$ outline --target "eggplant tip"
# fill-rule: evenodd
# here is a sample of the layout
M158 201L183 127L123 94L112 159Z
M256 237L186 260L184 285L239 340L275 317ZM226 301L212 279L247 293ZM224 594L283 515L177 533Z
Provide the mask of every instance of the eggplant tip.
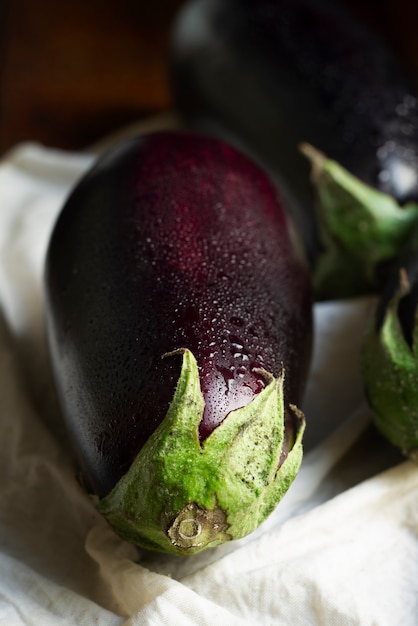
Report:
M175 555L188 556L250 534L269 516L291 485L300 467L303 452L302 439L305 425L300 410L296 410L298 419L291 447L287 450L283 373L274 379L245 406L230 412L201 445L196 433L203 408L196 358L187 348L183 353L183 364L174 399L163 422L140 451L129 470L110 493L102 499L95 499L95 505L118 534L137 546Z
M199 507L194 501L186 505L176 517L167 531L167 534L173 545L182 550L188 550L192 548L201 548L214 541L223 543L231 540L232 536L226 532L229 526L225 512L219 507L213 510L209 510Z

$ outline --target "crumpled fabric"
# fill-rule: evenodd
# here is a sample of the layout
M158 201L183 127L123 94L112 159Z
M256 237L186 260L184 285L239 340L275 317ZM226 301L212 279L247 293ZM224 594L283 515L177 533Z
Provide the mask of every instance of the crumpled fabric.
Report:
M10 626L166 626L304 626L327 625L349 626L416 626L418 622L418 467L405 459L375 432L363 394L359 365L360 346L376 301L369 298L315 304L315 328L313 360L303 407L307 420L304 461L295 482L268 520L251 536L192 557L174 557L146 552L122 541L101 518L79 484L60 421L45 341L42 276L46 246L55 220L69 190L92 163L101 147L81 153L65 152L25 142L7 153L0 164L0 435L2 446L0 458L0 624Z

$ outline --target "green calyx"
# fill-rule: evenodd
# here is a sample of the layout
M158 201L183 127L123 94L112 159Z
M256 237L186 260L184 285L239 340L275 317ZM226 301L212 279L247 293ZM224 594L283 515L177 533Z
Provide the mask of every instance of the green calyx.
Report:
M369 329L363 346L362 357L362 373L366 395L373 412L376 425L385 437L408 457L418 462L418 313L415 320L412 347L405 339L398 315L399 302L409 289L405 273L401 270L399 290L388 304L382 325L377 330L375 325Z
M396 259L413 226L418 222L418 205L413 203L401 207L394 198L363 183L336 162L309 145L304 143L300 149L310 161L312 166L311 177L317 199L317 218L322 249L314 270L314 287L317 299L330 299L356 296L379 291L386 266Z
M298 427L293 445L283 460L285 437L284 427L285 407L283 393L284 372L277 378L265 373L269 384L247 405L231 412L202 444L199 439L198 428L202 416L204 404L196 361L192 353L186 349L176 352L182 354L182 369L173 400L163 421L138 454L128 471L109 494L101 499L94 497L95 505L119 535L131 543L152 550L179 555L190 555L251 533L268 517L288 489L298 471L302 458L303 414L295 407L291 407L297 417Z

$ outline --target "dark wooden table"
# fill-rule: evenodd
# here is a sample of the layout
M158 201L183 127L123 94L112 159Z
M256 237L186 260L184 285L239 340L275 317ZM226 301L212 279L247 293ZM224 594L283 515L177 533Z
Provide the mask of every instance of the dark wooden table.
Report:
M173 18L182 0L129 1L87 0L40 0L34 3L27 0L0 0L0 153L21 140L37 140L51 146L78 149L114 129L157 111L167 109L171 105L166 73L166 58L169 33Z
M171 107L171 100L167 77L166 57L170 30L174 15L185 0L120 0L113 2L106 0L37 0L0 0L0 154L18 142L28 140L40 141L46 145L68 149L79 149L126 124ZM378 2L359 0L343 0L387 38L409 68L418 85L418 0L382 0Z

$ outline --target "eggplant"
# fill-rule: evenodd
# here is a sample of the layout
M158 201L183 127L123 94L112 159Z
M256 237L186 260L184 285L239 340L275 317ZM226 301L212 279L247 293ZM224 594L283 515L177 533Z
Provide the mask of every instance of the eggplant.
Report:
M308 256L315 272L318 259L329 252L329 239L336 243L336 235L318 203L318 189L310 182L311 162L301 153L300 144L308 144L354 176L358 182L391 197L401 206L418 200L418 106L415 86L394 54L379 37L335 0L192 0L185 4L174 23L169 58L171 88L175 105L188 127L225 138L255 159L278 184L285 194L287 205L302 235ZM346 241L338 242L342 265L357 264L357 242L353 242L347 256ZM341 288L342 278L336 276L331 287L319 287L319 298L334 297L333 287ZM346 295L356 295L355 290L350 286ZM367 255L367 246L361 249L361 255ZM324 228L330 232L323 237Z
M318 257L313 272L313 282L316 300L339 299L356 296L381 293L401 252L407 243L411 233L418 224L418 203L410 202L402 206L392 197L360 181L339 164L305 143L301 149L313 163L312 178L317 192L320 209L320 218L318 222L322 251Z
M312 338L312 294L310 273L295 247L283 203L265 173L247 157L223 141L188 131L160 131L123 141L102 156L71 192L53 228L45 262L45 304L47 333L53 371L72 450L86 487L98 509L121 536L137 545L156 551L187 555L251 533L269 515L289 487L300 466L305 419L299 408L309 366Z
M381 433L408 458L418 462L418 388L416 382L418 378L418 228L415 228L410 235L407 245L385 287L380 297L364 342L362 353L362 374L366 396L373 413L374 422Z

